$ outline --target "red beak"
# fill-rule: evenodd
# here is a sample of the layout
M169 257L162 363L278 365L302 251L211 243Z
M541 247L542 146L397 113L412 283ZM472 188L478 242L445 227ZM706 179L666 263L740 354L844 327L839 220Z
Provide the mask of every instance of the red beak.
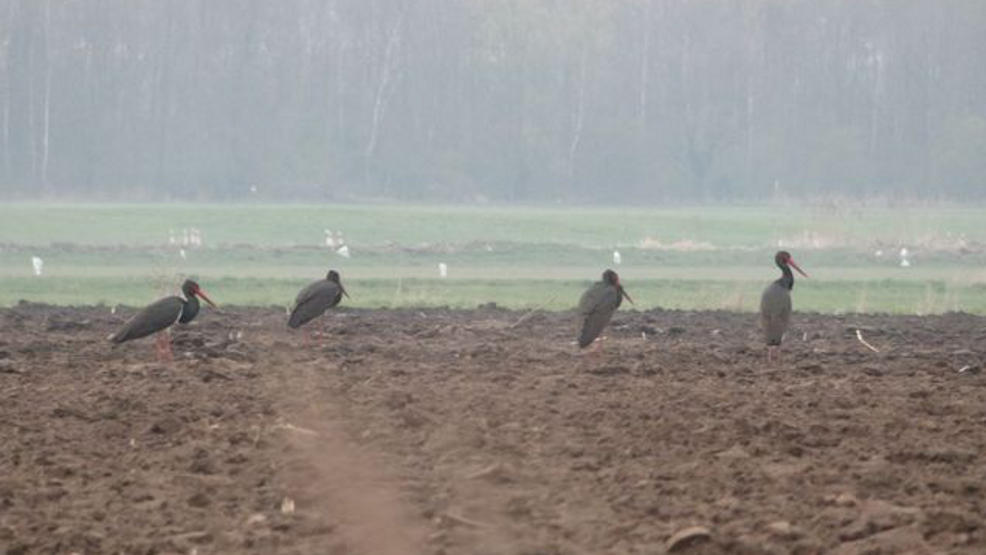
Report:
M798 271L801 275L805 277L809 277L795 262L792 258L788 258L787 263L792 267Z
M218 308L218 307L205 293L201 288L196 288L195 294L200 297L213 307Z
M622 296L626 298L630 303L630 304L634 304L634 302L628 293L621 286L620 289Z

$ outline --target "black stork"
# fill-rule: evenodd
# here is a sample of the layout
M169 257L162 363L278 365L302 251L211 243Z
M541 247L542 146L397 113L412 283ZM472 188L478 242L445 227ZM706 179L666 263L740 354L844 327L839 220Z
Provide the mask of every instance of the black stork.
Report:
M579 348L584 348L593 343L621 304L624 297L633 305L632 299L620 284L620 279L617 273L608 268L602 275L602 280L595 283L583 293L579 303L579 313L582 321L578 342ZM595 346L588 352L595 352L599 346Z
M194 280L184 280L181 289L184 296L169 296L158 300L139 311L117 332L107 339L116 344L145 337L155 333L164 331L177 323L187 324L197 316L200 308L198 297L200 297L212 306L217 307ZM156 341L156 348L158 359L173 360L170 337L165 333L160 333Z
M802 276L809 277L794 261L790 253L786 251L780 251L775 254L775 264L781 269L783 276L769 284L762 294L760 309L760 316L761 326L768 347L767 354L768 363L773 362L789 324L792 310L791 291L794 284L794 278L791 268L796 269Z
M295 304L289 316L288 327L295 329L323 314L328 309L337 305L341 300L343 295L349 297L340 280L340 274L334 270L330 270L325 279L314 282L302 289L296 297Z

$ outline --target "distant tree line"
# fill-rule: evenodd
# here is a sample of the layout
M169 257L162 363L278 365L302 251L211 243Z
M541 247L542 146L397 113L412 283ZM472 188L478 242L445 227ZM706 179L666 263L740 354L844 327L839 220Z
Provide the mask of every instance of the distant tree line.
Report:
M533 201L647 201L760 200L778 195L849 195L971 199L986 197L986 0L744 0L707 2L663 0L0 0L0 198L226 199L365 199Z

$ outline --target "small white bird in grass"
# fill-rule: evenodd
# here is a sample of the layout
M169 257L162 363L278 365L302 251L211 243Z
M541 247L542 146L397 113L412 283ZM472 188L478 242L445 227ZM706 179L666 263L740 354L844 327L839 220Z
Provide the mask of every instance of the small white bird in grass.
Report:
M190 237L191 245L197 247L201 247L203 243L201 231L197 228L191 228Z
M344 245L337 250L336 249L336 253L341 256L345 258L350 258L350 251L348 245Z
M907 247L902 247L899 253L900 259L900 267L910 267L910 263L908 259L908 255L909 253Z
M324 243L327 247L335 249L341 247L345 245L345 241L340 230L334 232L328 229L324 229L325 237Z
M447 278L448 272L448 268L446 264L444 263L439 263L438 266L440 278Z
M41 258L37 256L33 256L32 261L33 271L35 276L41 276L43 271L43 266L44 262Z
M613 255L613 263L620 266L622 258L620 252L616 250L614 250Z

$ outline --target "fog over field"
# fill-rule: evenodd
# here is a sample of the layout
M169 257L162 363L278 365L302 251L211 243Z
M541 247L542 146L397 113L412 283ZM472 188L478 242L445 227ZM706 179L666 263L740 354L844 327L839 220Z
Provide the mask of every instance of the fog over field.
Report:
M540 2L513 0L129 1L0 0L0 275L0 306L27 300L65 304L141 304L172 290L186 275L221 284L226 303L288 305L296 289L334 266L352 281L353 305L362 307L449 306L467 308L490 302L514 308L569 309L587 283L612 265L638 290L639 307L755 309L765 280L774 279L773 251L794 249L815 280L797 294L800 309L828 312L984 312L986 160L986 4L978 0L920 1L872 0L697 2L662 0Z
M586 0L539 2L520 0L430 0L128 1L0 0L0 199L207 200L368 200L649 203L758 201L840 195L905 199L982 199L986 190L986 4L980 0L755 0L720 2L661 0Z

